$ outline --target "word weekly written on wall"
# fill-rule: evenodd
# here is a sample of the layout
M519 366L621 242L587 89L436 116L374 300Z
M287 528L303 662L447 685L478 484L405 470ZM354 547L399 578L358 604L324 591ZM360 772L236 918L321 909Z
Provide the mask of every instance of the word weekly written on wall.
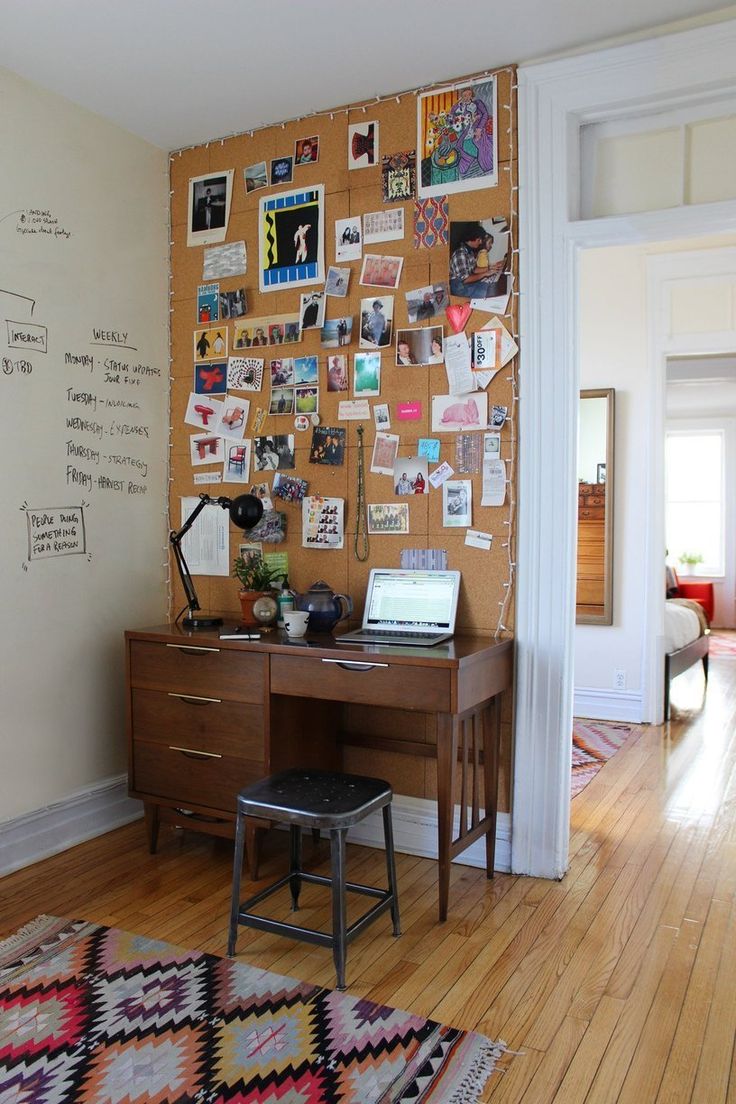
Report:
M11 388L20 401L31 401L28 389L38 388L38 375L44 376L44 386L49 386L49 370L53 373L54 396L63 443L59 455L47 454L48 470L61 470L69 492L65 506L22 502L27 528L27 555L23 568L33 561L72 555L92 556L87 544L85 512L97 496L140 496L148 493L148 464L137 445L150 439L151 428L141 417L146 405L144 395L152 380L161 377L161 370L139 359L132 334L111 329L105 324L91 327L86 337L72 349L58 349L43 317L44 305L25 294L4 288L0 293L7 347L2 356L2 376L6 390ZM51 210L25 209L15 212L15 232L25 241L37 237L52 239L60 250L73 234ZM55 490L51 501L58 503L59 493Z
M285 514L272 508L279 501L302 503L302 546L335 550L343 547L344 501L325 494L317 467L305 478L287 474L295 468L299 434L305 434L310 465L342 466L346 455L346 426L323 423L320 407L324 393L343 393L329 422L374 421L375 435L369 471L387 477L384 500L365 503L368 533L409 534L408 495L441 494L443 527L464 530L467 547L489 551L492 533L473 527L474 513L505 504L514 456L513 417L510 456L502 457L501 435L510 407L494 400L492 381L510 362L515 399L511 221L493 211L492 190L498 183L498 96L496 75L486 76L419 95L416 149L381 151L380 121L369 117L347 128L347 168L376 168L376 210L326 223L323 185L298 186L301 166L320 163L320 134L298 138L290 152L243 167L240 180L234 168L189 178L187 243L206 246L192 341L194 380L184 416L195 483L241 483L261 496L267 509L263 531L250 537L279 543L285 536ZM431 395L429 412L411 395L391 403L382 400L382 374L396 377L404 366L445 366L446 390ZM391 252L391 242L402 239L413 232L413 247L445 253L446 277L417 288L403 278L404 258ZM234 188L259 194L257 240L226 241ZM251 310L246 284L226 290L219 284L250 273L256 264L260 305L269 291L293 292L292 310L284 309L285 295L279 295L279 311ZM478 218L452 218L452 196L485 189ZM431 436L412 440L411 455L402 446L402 433L427 414ZM409 325L395 323L399 295L405 306ZM356 283L361 288L357 313L347 305ZM318 335L323 355L303 351ZM481 494L474 500L472 474L481 474ZM511 568L510 533L505 542Z

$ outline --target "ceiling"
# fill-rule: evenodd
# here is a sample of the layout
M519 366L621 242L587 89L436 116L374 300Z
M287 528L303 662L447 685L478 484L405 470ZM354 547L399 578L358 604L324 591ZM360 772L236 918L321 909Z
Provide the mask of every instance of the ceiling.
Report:
M611 37L640 33L670 21L702 16L720 8L725 19L734 12L708 0L556 0L506 0L469 0L441 5L434 0L277 0L77 0L3 0L0 65L91 110L164 149L175 149L318 111L483 70L581 47Z

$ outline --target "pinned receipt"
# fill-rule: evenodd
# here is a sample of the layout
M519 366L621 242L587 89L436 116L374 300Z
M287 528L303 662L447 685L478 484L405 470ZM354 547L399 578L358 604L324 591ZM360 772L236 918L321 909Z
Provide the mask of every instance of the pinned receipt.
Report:
M484 550L490 550L493 538L491 533L471 529L466 530L465 545L475 547Z
M481 506L500 506L504 504L506 492L506 465L504 460L486 456L483 461L482 478L482 489Z

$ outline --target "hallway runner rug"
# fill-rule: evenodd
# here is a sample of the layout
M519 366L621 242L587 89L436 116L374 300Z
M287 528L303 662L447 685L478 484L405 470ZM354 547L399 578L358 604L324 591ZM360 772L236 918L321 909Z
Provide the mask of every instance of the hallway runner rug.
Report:
M477 1100L506 1045L345 993L340 993L248 966L244 963L172 945L92 923L41 916L0 944L0 1100L37 1104L267 1104L471 1104Z
M736 658L736 634L722 635L715 631L711 631L709 645L709 655L713 657L725 657Z
M573 799L595 776L607 760L615 754L637 727L629 724L573 719L573 728L571 796Z

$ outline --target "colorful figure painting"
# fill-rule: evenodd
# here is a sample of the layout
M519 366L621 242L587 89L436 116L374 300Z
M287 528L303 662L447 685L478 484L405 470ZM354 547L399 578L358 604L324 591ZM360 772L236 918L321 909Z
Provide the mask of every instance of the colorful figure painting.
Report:
M324 185L316 185L310 188L270 195L259 199L259 288L263 292L324 282L324 234L323 211Z
M417 155L420 163L418 186L419 197L423 198L493 186L498 183L497 155L497 94L495 77L489 76L479 80L418 95L418 114Z

